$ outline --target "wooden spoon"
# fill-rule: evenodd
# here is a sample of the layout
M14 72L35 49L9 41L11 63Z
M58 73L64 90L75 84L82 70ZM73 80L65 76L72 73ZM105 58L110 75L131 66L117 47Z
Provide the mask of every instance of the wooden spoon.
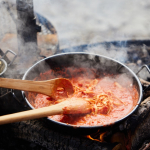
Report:
M14 79L4 78L0 78L0 87L7 88L15 89L20 90L34 92L44 94L52 97L55 98L55 96L54 94L58 87L60 87L64 88L65 91L69 93L67 94L73 94L74 90L72 85L70 81L68 79L62 78L57 78L49 80L43 81L34 81L26 80Z
M88 101L78 98L73 98L65 100L64 101L54 105L37 109L25 111L17 113L6 115L0 117L0 125L5 124L21 121L33 119L45 117L53 115L64 114L81 114L90 113L91 111L91 105Z

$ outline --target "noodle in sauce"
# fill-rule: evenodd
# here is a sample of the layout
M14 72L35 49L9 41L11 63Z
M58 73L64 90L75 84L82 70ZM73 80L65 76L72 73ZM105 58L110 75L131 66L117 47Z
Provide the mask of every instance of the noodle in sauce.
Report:
M134 87L129 79L126 79L125 84L126 82L125 86L121 84L118 80L121 76L115 76L115 78L110 75L102 76L104 77L94 78L96 77L92 75L95 74L95 70L91 70L87 72L88 71L84 68L76 69L70 68L65 69L67 70L59 71L55 71L55 72L51 70L44 73L40 75L40 79L44 80L57 77L64 77L69 78L72 84L73 84L74 90L75 91L73 95L68 95L63 88L59 87L55 93L56 99L52 99L51 97L41 94L37 94L35 98L34 107L37 108L53 105L57 103L61 102L62 99L75 97L76 98L82 98L90 102L93 106L92 111L90 114L68 115L59 115L49 116L50 119L68 124L80 126L89 126L102 125L109 124L118 120L125 116L133 109L134 105L137 101L139 96L137 91L135 87Z

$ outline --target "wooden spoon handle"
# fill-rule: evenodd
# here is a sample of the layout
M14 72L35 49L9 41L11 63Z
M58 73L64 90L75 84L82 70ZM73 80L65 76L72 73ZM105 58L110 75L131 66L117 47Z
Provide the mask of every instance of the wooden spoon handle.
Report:
M51 84L43 81L34 81L26 80L14 79L4 78L0 78L0 87L7 88L15 89L20 90L34 92L40 93L46 91L43 89L49 89L50 91L49 87L53 85L49 85ZM44 92L43 94L45 94Z
M27 120L40 118L49 116L54 115L61 114L63 113L62 106L58 104L55 105L47 107L45 107L37 109L25 111L12 114L6 115L0 117L0 125L5 124L17 122Z
M81 114L90 113L91 111L91 104L88 102L79 98L72 98L74 99L64 100L64 101L54 105L37 109L31 110L26 111L12 114L8 115L1 116L0 119L0 125L10 123L21 121L33 119L45 117L53 115L64 114Z
M18 79L1 78L0 79L0 87L7 88L15 89L20 90L33 92L40 93L50 96L54 98L55 98L55 93L54 95L55 91L56 93L57 87L63 87L68 93L69 94L73 94L74 90L72 85L70 81L68 79L62 78L57 78L49 80L41 81L22 80Z

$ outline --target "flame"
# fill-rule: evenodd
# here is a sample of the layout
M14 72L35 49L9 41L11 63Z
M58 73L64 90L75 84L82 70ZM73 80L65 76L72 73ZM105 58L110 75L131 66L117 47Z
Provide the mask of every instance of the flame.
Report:
M92 135L86 135L86 138L88 138L92 140L94 140L100 142L104 142L104 138L103 138L106 133L107 132L103 132L101 133L97 132L95 137L97 138L93 138Z
M102 142L98 139L95 139L90 136L92 135L87 135L86 137L92 140L94 140L100 142Z
M104 132L100 134L100 139L103 143L104 142L104 138L103 138L106 133L107 132Z

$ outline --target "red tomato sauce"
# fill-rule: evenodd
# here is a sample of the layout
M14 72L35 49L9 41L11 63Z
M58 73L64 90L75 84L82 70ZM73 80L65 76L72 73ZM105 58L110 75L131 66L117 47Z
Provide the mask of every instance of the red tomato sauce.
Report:
M84 68L80 69L67 68L66 70L60 71L55 71L55 72L51 70L45 73L40 75L40 79L44 80L53 78L57 77L61 77L65 75L66 79L68 77L73 85L75 91L73 95L68 95L64 89L60 87L57 90L55 94L56 94L56 99L52 99L51 97L41 94L37 94L35 98L34 105L35 108L39 108L52 105L57 103L61 101L61 99L65 97L70 98L74 97L77 98L82 98L86 100L91 102L93 105L92 111L90 114L68 115L59 115L49 116L50 119L68 124L80 126L84 126L103 125L110 124L122 118L128 114L133 108L137 102L139 97L138 93L136 89L132 84L132 80L131 82L125 75L118 75L114 76L110 75L102 76L104 77L95 78L95 70L88 70Z

